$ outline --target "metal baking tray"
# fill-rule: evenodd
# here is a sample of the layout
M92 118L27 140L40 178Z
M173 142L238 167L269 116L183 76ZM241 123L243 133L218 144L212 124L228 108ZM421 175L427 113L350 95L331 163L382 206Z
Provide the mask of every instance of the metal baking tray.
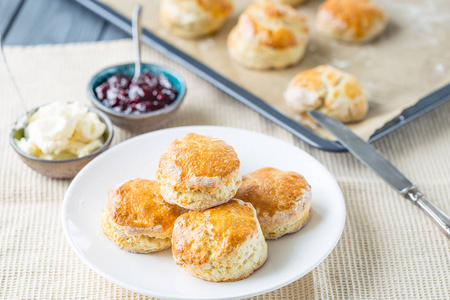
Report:
M144 29L141 36L142 41L159 52L178 63L234 98L306 142L312 146L325 151L338 152L346 151L344 147L337 141L331 141L323 138L264 101L213 70L197 60L175 47L161 39L151 32ZM423 98L414 105L406 109L398 116L379 129L370 137L369 142L372 142L380 138L431 110L450 99L450 83L442 88ZM110 22L125 32L131 35L131 21L107 6L94 0L74 0L86 8Z

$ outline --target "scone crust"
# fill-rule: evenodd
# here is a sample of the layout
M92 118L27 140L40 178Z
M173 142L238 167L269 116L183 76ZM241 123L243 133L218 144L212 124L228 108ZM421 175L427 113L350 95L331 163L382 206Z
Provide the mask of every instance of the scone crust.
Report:
M172 251L176 263L194 276L210 281L234 281L247 277L264 263L267 257L267 246L258 221L255 210L252 205L237 199L233 199L225 204L201 212L193 211L183 215L176 220L172 240Z
M265 238L270 239L280 238L283 235L297 231L308 221L310 213L311 199L311 188L303 176L295 172L287 172L272 168L262 168L251 173L243 178L243 183L235 197L251 204L255 207Z
M218 17L227 16L232 12L233 8L233 2L229 0L171 0L176 2L183 3L181 2L191 1L195 2L198 6L202 7L205 11L209 12L213 17Z
M295 112L304 118L308 118L306 114L307 111L316 109L342 122L351 122L361 120L366 116L369 107L367 91L358 79L352 75L328 65L322 65L315 68L307 70L296 75L291 81L284 95L286 104Z
M251 4L241 15L237 24L229 34L227 42L229 51L231 56L240 63L247 67L258 69L283 68L299 61L303 56L305 52L308 39L308 28L306 18L301 15L298 11L288 5L267 1Z
M163 239L171 237L174 222L185 210L182 208L166 202L161 195L159 186L156 181L144 179L134 179L125 182L110 189L108 193L108 197L107 208L113 221L125 231L128 235L139 234L145 234L151 237Z
M131 234L127 232L120 226L115 223L110 214L108 210L105 210L102 215L101 226L102 230L108 239L112 241L115 245L125 250L136 253L149 253L159 251L170 248L171 244L171 236L164 238L158 238L154 237L144 234Z
M301 4L309 0L275 0L273 1L278 2L280 3L289 5L294 6Z
M176 35L185 38L194 38L209 34L214 32L220 28L231 13L233 9L233 4L231 0L164 0L161 2L160 13L160 19L164 27Z
M357 43L367 41L372 39L381 33L386 28L386 19L383 9L370 0L326 0L319 8L316 21L316 28L322 33L336 39L348 42L353 42Z
M161 192L165 200L170 203L176 204L189 209L198 210L206 209L224 203L233 197L241 183L241 175L239 170L240 162L236 153L232 147L221 140L196 134L188 134L184 138L175 140L165 151L160 160L157 172L157 178L161 188Z

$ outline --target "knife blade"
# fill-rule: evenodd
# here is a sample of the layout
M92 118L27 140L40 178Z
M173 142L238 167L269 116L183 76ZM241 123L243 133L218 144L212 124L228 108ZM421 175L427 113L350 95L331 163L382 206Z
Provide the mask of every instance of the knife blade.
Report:
M416 186L412 183L376 149L353 133L349 128L340 122L318 111L313 110L308 113L317 123L330 132L357 158L376 173L404 197L411 201L426 212L433 220L444 232L450 240L450 218L427 199L424 194L419 191Z

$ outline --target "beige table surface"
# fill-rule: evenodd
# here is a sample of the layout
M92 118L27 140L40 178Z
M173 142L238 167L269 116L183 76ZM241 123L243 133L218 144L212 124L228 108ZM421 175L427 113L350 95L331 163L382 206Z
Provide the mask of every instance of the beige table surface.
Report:
M145 46L142 59L174 68L186 78L189 92L176 118L163 128L187 125L219 125L243 128L265 133L289 142L310 153L325 165L336 178L343 191L347 206L347 221L341 240L327 259L314 270L299 280L285 287L253 299L448 299L450 292L450 242L422 212L399 196L387 185L348 153L327 153L313 148L257 114L191 73ZM126 290L100 277L81 262L66 242L61 225L60 212L63 196L71 181L48 179L25 167L9 145L8 134L12 124L22 111L4 68L0 66L0 299L140 299L145 297ZM57 100L80 101L87 104L86 86L89 79L95 72L106 66L132 61L133 53L130 39L112 42L32 47L7 47L5 51L18 83L30 107ZM450 214L450 104L448 103L389 135L374 144L442 209ZM117 128L113 143L117 144L133 135Z

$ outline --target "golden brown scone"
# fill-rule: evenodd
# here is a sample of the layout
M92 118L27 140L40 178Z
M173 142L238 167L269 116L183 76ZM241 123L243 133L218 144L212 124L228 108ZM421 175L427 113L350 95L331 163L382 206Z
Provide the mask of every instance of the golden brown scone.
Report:
M221 140L205 136L194 134L188 134L184 138L175 140L165 151L160 160L157 172L157 176L161 189L161 193L164 199L168 202L192 210L202 210L219 205L226 202L233 197L242 182L242 178L239 170L240 162L235 151L232 147Z
M379 35L385 28L387 23L384 11L375 3L370 0L326 0L319 8L316 20L316 29L320 32L335 39L354 43L358 43L368 41Z
M301 4L307 1L308 0L274 0L272 1L278 2L280 3L289 5L294 6Z
M295 232L305 225L309 219L312 197L311 192L311 188L304 177L294 172L285 172L272 168L262 168L251 173L243 178L243 183L236 194L236 198L252 204L256 210L259 221L264 235L266 239L276 239L286 234Z
M176 35L183 38L194 38L213 33L220 28L231 13L233 9L233 5L232 0L161 0L160 14L160 18L163 26L171 32Z
M351 122L361 120L366 116L368 109L368 95L366 90L362 84L352 75L328 65L322 65L315 68L307 70L296 75L291 81L284 95L286 103L301 118L308 119L306 113L307 111L316 109L342 122Z
M187 211L182 208L165 202L160 193L159 187L156 181L141 179L132 179L120 185L115 186L109 190L108 195L107 209L103 213L101 226L106 236L118 246L123 249L133 252L140 253L147 253L165 249L171 247L171 239L174 223L177 217Z
M237 24L230 33L227 40L228 48L231 57L246 67L256 69L280 69L299 62L305 53L308 39L308 31L307 20L296 10L288 5L267 1L251 4L241 15Z
M172 250L176 264L195 276L205 280L217 282L240 280L247 277L264 263L267 257L267 246L258 221L255 210L252 205L237 199L232 199L228 203L200 212L192 211L179 217L175 223L172 239L173 246Z

